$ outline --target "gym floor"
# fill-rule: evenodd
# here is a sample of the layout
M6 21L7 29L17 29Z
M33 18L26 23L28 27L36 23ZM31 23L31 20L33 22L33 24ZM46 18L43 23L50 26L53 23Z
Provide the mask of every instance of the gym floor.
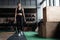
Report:
M37 32L27 31L29 32L24 32L25 35L27 40L56 40L52 38L45 38L38 36L38 33ZM10 36L14 34L14 32L0 32L0 40L7 40Z

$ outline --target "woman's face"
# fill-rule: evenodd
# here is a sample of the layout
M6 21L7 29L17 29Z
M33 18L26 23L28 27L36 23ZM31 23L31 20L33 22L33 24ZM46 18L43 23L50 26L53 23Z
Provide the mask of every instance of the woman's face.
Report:
M21 7L21 4L19 2L18 6Z

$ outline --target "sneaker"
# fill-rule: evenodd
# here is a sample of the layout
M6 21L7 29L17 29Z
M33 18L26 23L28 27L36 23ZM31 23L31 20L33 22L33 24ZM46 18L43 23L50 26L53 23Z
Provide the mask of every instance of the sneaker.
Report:
M20 32L19 34L18 32L18 36L21 36Z
M21 30L21 35L23 35L23 32Z

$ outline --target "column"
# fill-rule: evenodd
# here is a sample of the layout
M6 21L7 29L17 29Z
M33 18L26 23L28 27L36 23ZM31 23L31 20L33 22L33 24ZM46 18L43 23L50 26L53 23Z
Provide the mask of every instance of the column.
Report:
M56 5L54 6L59 6L59 0L55 0L56 4L55 2Z
M59 1L59 7L60 5L60 0Z
M46 0L46 6L49 6L49 0Z
M51 6L53 6L53 0L51 0Z
M53 0L53 6L55 6L55 0Z

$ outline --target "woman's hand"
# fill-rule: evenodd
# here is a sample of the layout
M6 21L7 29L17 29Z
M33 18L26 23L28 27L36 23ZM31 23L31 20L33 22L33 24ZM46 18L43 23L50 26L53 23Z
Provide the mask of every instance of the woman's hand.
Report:
M16 17L14 22L16 23Z

